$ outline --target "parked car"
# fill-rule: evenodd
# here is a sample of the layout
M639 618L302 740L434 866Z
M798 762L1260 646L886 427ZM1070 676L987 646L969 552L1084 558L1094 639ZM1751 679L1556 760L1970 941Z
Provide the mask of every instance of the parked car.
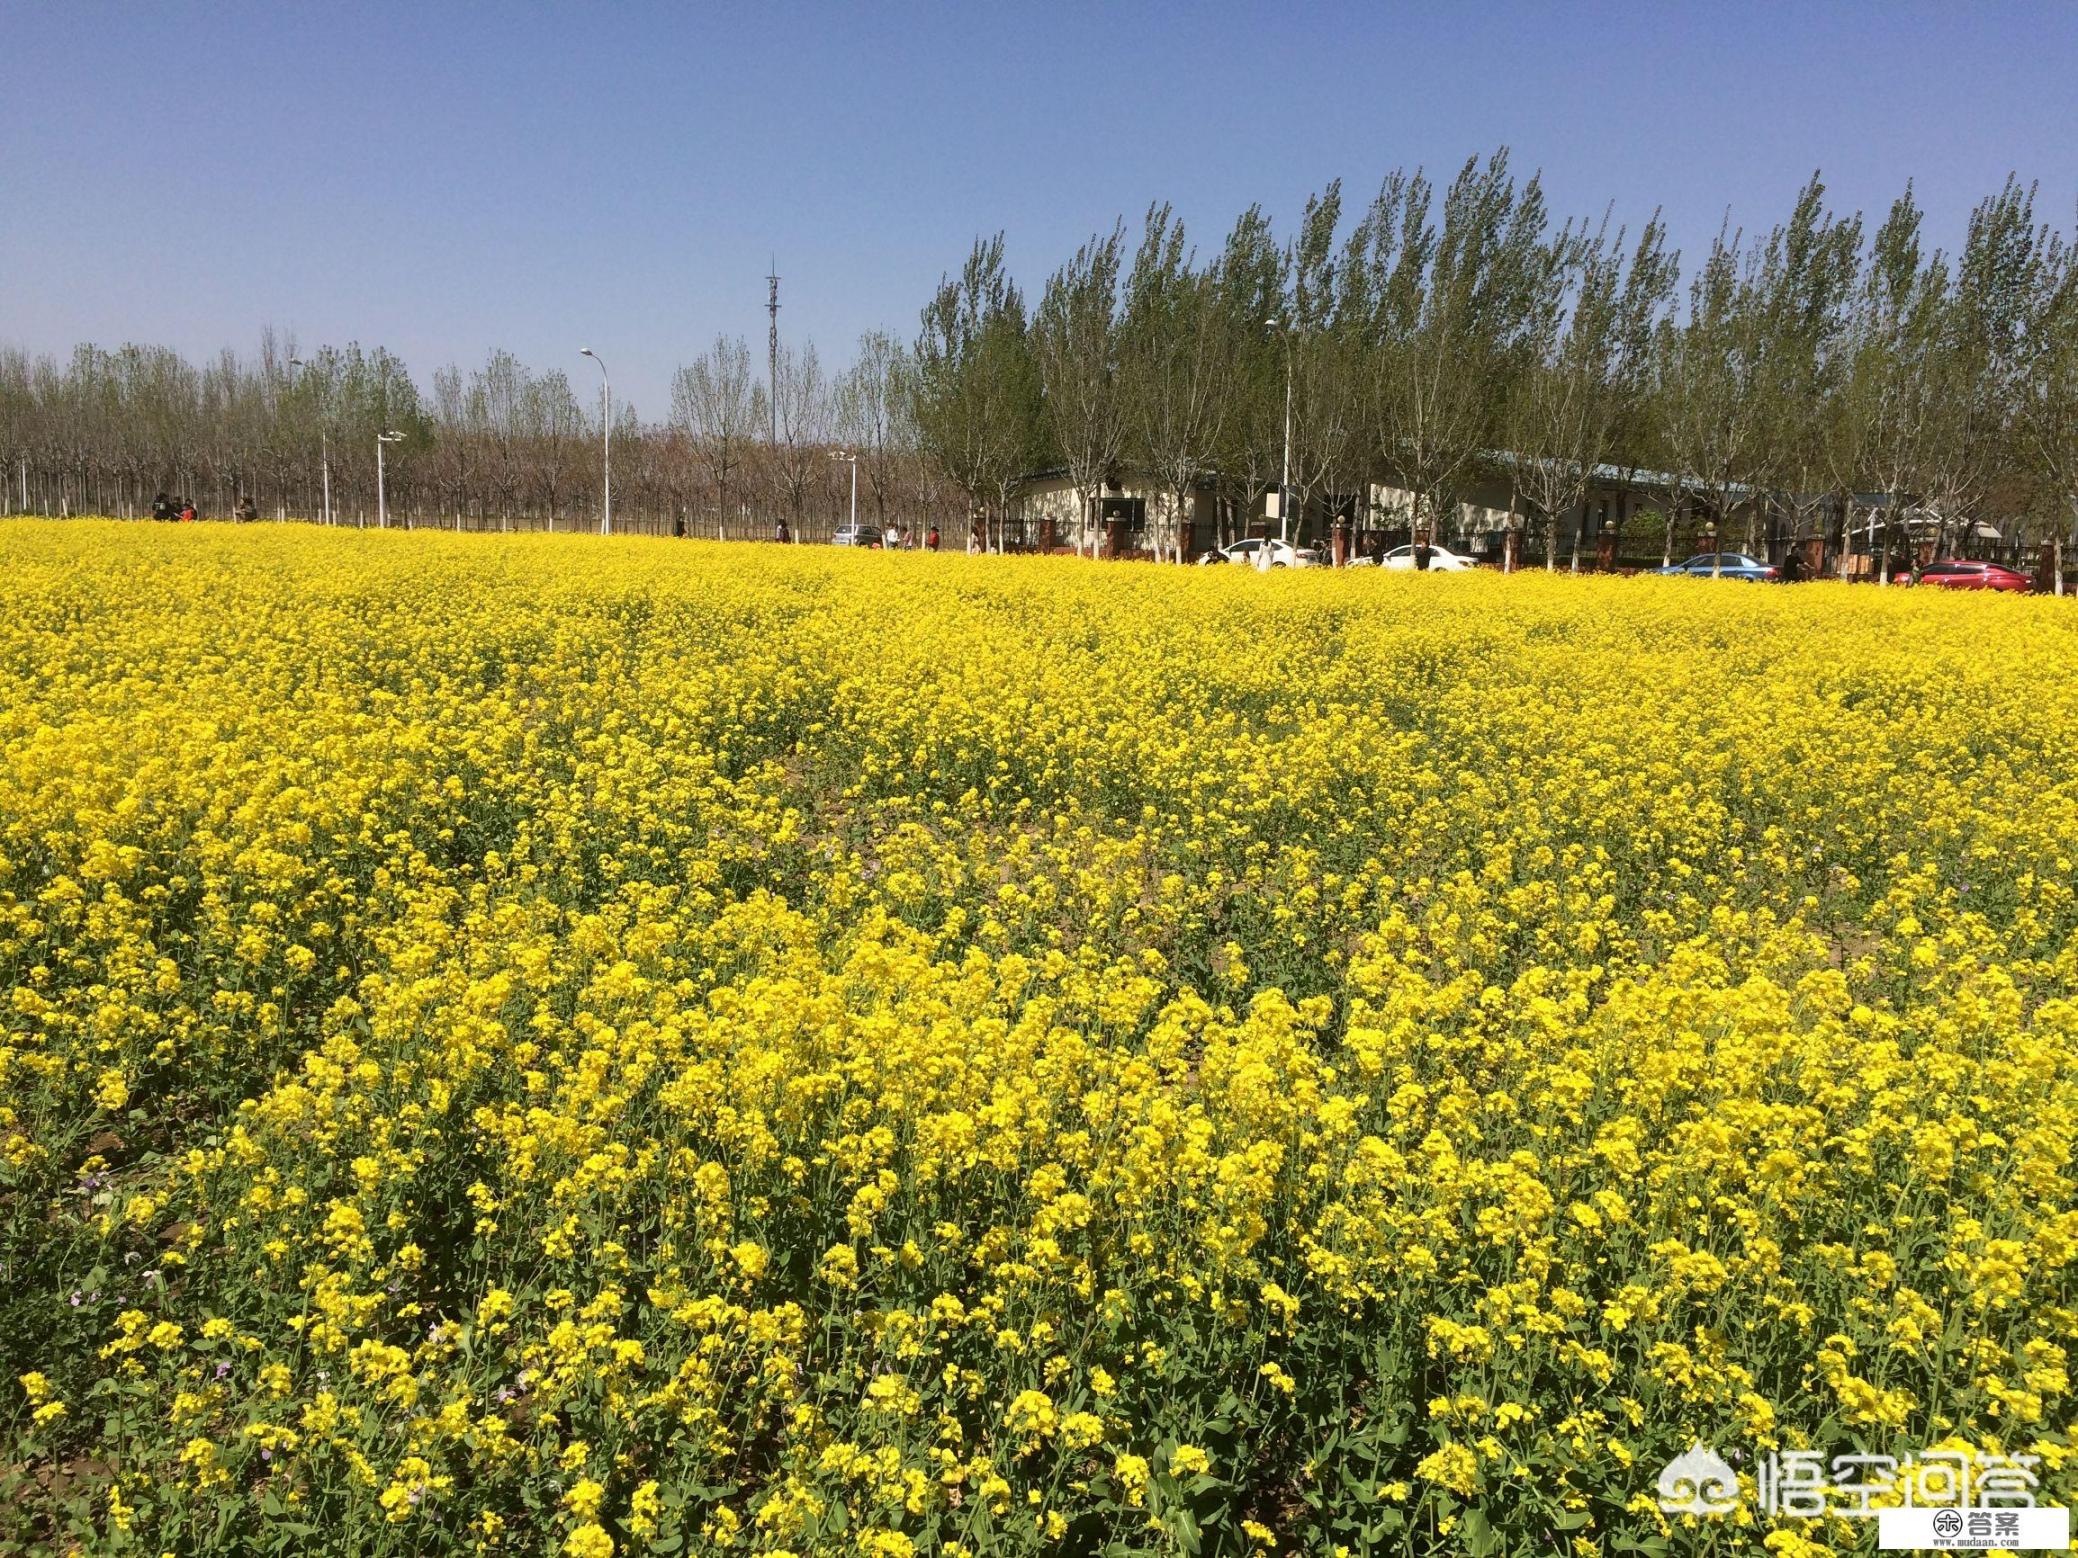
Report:
M2016 593L2028 593L2032 586L2030 578L2020 571L1998 563L1950 559L1932 562L1921 570L1918 583L1949 589L1988 590ZM1900 572L1894 576L1892 583L1909 584L1915 582L1909 572Z
M1477 565L1469 558L1453 553L1442 547L1431 545L1428 571L1448 572L1453 571L1469 571ZM1413 545L1403 545L1386 553L1378 565L1388 570L1414 571L1417 567Z
M1260 566L1259 552L1268 547L1270 567L1321 567L1326 559L1320 548L1314 547L1295 547L1280 539L1247 538L1204 553L1196 561L1201 565L1233 563L1249 566Z
M1679 564L1657 570L1661 575L1699 577L1719 577L1755 582L1773 581L1779 579L1779 570L1774 566L1743 553L1699 554Z
M883 544L882 533L878 527L866 525L841 525L833 534L832 543L839 546L878 548Z

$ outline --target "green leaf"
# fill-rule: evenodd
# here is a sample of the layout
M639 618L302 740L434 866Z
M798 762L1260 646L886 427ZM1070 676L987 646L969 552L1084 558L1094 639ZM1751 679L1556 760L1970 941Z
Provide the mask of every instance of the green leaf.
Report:
M1188 1554L1195 1554L1200 1551L1202 1543L1202 1531L1188 1509L1179 1507L1172 1517L1172 1530L1181 1549Z
M1461 1527L1466 1550L1475 1558L1485 1558L1501 1550L1502 1540L1479 1509L1471 1509L1466 1512Z
M1651 1555L1650 1558L1662 1558L1669 1550L1666 1539L1657 1535L1640 1538L1618 1535L1610 1538L1610 1546L1613 1551Z

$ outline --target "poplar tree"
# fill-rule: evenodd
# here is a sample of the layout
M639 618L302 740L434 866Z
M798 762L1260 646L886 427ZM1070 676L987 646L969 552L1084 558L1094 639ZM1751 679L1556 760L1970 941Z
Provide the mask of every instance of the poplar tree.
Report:
M1671 563L1675 530L1684 491L1695 490L1720 530L1729 515L1731 497L1751 467L1763 420L1761 402L1755 391L1758 317L1750 279L1741 269L1741 234L1721 229L1702 267L1690 282L1687 318L1662 330L1657 366L1660 452L1670 485L1664 553Z
M1283 455L1287 338L1282 323L1288 277L1288 255L1275 239L1270 222L1258 205L1249 207L1231 229L1215 268L1219 316L1228 341L1217 456L1223 507L1246 528L1279 480Z
M1118 467L1128 433L1119 382L1119 285L1125 226L1120 222L1107 234L1094 235L1047 281L1032 324L1032 348L1044 396L1047 435L1061 458L1081 509L1076 545L1096 541L1100 484Z
M1827 448L1823 418L1813 414L1833 397L1847 361L1843 352L1859 273L1862 232L1860 215L1837 219L1824 206L1824 183L1816 173L1800 193L1789 221L1773 230L1760 251L1752 292L1754 359L1747 393L1755 400L1760 420L1750 471L1757 493L1748 507L1746 551L1757 551L1755 527L1765 503L1779 507L1789 516L1792 539L1825 475Z
M2068 241L2053 241L2038 268L2028 333L2032 348L2017 388L2019 451L2040 472L2038 483L2046 499L2055 593L2062 595L2065 546L2078 541L2078 253Z
M1281 516L1279 529L1296 541L1309 504L1350 462L1364 404L1343 315L1338 315L1337 300L1342 267L1335 244L1343 207L1339 179L1307 201L1286 261L1289 289L1277 328L1282 339L1289 392L1289 499L1296 515Z
M1155 538L1156 553L1182 562L1181 530L1200 484L1211 476L1226 404L1221 388L1229 365L1229 344L1216 277L1195 270L1183 225L1166 205L1150 208L1126 287L1120 344L1120 370L1130 449L1149 469L1168 501L1168 519Z
M973 503L986 506L995 524L996 545L1004 545L1011 495L1042 449L1039 375L1030 350L1023 297L1005 270L1002 234L977 241L958 277L947 276L923 311L914 355L913 414L922 444Z
M1921 213L1909 183L1874 234L1843 343L1833 411L1826 419L1829 476L1839 489L1842 517L1838 571L1843 579L1852 572L1857 521L1856 491L1865 486L1883 495L1883 506L1871 513L1883 526L1879 578L1888 581L1890 547L1899 509L1921 478L1940 397L1934 369L1948 300L1948 269L1942 254L1924 252Z
M1380 414L1386 444L1414 496L1416 528L1434 529L1497 440L1510 385L1536 350L1537 323L1548 311L1555 272L1546 238L1549 218L1539 178L1516 184L1505 148L1484 162L1470 158L1444 194L1440 225L1430 223L1428 185L1416 174L1401 202L1395 270L1405 275L1393 307L1404 315L1405 327L1381 355Z
M1610 236L1605 223L1592 233L1564 230L1547 246L1547 281L1535 303L1532 318L1531 355L1515 383L1508 421L1511 475L1544 519L1544 550L1546 571L1555 570L1561 517L1580 507L1606 445L1617 407L1614 390L1620 306L1623 298L1622 233ZM1573 562L1578 561L1576 522Z

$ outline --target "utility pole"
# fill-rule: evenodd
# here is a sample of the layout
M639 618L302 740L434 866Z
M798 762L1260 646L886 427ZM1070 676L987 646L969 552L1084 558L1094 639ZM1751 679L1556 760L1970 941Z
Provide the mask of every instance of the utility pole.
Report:
M768 444L777 447L777 362L779 346L777 319L779 308L779 278L776 273L776 254L772 260L768 276L769 351Z
M1289 509L1293 376L1292 338L1289 318L1274 316L1265 321L1265 325L1282 333L1286 359L1286 375L1283 436L1283 459L1278 491L1278 511L1280 539L1290 541L1290 522ZM1267 524L1264 553L1268 552Z
M329 457L328 426L324 418L325 414L321 407L320 416L321 446L321 477L323 500L323 523L329 526L334 523L329 484ZM290 357L289 366L303 371L306 376L309 364L301 358Z
M592 359L601 368L603 389L603 418L602 422L604 458L601 536L611 536L611 431L612 409L610 379L602 359L590 347L581 348L580 354Z
M390 431L377 434L377 466L378 528L387 529L385 487L384 450L388 444L402 440L404 436L401 432Z
M857 474L858 456L855 450L831 451L831 458L847 463L850 467L850 516L849 527L852 545L857 546Z

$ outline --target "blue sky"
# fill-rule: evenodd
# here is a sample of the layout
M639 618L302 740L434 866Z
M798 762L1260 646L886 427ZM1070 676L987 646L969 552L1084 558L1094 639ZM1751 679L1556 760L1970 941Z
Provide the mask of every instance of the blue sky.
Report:
M1782 217L1803 178L1822 166L1839 205L1878 212L1913 176L1937 238L1954 241L1972 204L2013 170L2041 182L2044 215L2068 227L2078 188L2078 5L1677 4L1088 6L1069 4L830 5L42 4L14 0L4 19L7 87L0 94L0 342L59 352L79 340L164 342L196 355L253 344L268 323L310 345L358 339L400 351L422 383L444 362L476 363L498 345L582 383L578 346L595 345L643 414L662 415L671 371L723 330L761 342L767 257L778 254L785 334L811 336L833 366L867 327L912 333L923 296L980 232L1005 229L1014 266L1032 287L1091 230L1169 199L1209 250L1245 205L1260 201L1286 231L1307 194L1338 175L1359 201L1397 164L1448 176L1465 157L1507 143L1524 169L1541 168L1556 208L1638 222L1662 205L1684 250L1706 244L1725 212L1751 228Z

